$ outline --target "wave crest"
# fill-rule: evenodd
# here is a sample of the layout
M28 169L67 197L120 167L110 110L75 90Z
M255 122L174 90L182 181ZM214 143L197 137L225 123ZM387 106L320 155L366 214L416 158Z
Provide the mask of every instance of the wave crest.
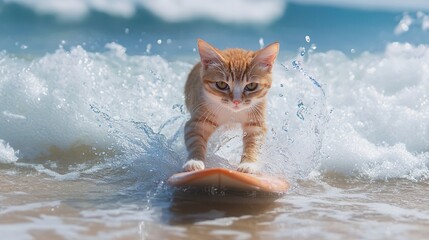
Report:
M50 0L33 1L31 0L7 0L7 2L12 2L20 4L30 8L40 14L52 14L60 19L76 21L81 19L88 15L91 10L96 11L119 17L129 18L133 16L138 8L144 8L165 21L172 22L179 22L188 21L196 19L207 19L217 21L223 23L236 23L267 24L272 22L282 16L286 6L286 2L282 0L238 0L234 1L224 0L213 1L207 0L196 1L190 0L161 0L157 1L145 0L65 0L62 1Z

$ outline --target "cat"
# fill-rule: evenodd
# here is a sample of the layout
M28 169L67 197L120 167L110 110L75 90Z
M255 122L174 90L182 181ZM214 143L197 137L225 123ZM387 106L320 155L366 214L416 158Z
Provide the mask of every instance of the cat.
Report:
M189 74L185 86L185 98L186 106L191 115L190 120L185 123L185 144L188 151L187 161L183 166L183 171L190 171L203 170L208 140L214 131L222 125L232 123L240 123L243 129L243 153L237 171L248 173L256 173L258 170L256 162L267 131L265 120L266 96L272 84L272 67L279 51L279 43L275 42L258 51L249 51L241 49L230 49L220 50L198 38L198 48L201 61L195 65Z

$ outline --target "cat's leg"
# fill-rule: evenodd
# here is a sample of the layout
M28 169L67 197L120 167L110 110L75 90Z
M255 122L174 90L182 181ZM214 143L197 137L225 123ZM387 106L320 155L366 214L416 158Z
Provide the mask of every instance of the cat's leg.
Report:
M248 173L257 173L258 169L257 161L260 154L260 150L265 140L266 128L262 122L261 124L243 124L243 154L241 158L241 161L238 167L237 171Z
M204 163L206 154L207 142L212 133L213 133L217 126L216 124L210 121L191 118L185 125L185 142L188 153L187 161L182 167L184 171L192 171L203 170L205 167Z

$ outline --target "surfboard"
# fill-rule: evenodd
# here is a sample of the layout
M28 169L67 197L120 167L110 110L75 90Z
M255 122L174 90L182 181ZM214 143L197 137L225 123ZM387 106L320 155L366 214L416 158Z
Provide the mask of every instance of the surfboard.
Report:
M173 175L168 179L168 183L172 186L177 187L187 187L198 188L213 187L221 189L229 190L250 191L254 191L270 193L285 193L289 188L289 183L284 179L272 176L256 174L249 174L223 168L209 168L203 170L177 173Z

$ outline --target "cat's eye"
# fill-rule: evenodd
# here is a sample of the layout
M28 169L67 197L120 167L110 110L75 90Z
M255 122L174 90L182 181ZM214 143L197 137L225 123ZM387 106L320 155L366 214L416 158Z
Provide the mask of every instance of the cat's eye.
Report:
M246 85L245 90L248 91L253 91L257 89L258 85L258 83L253 83L255 82L251 83L250 83Z
M227 83L222 81L218 81L217 83L216 81L216 87L221 90L225 90L229 89L229 87Z

